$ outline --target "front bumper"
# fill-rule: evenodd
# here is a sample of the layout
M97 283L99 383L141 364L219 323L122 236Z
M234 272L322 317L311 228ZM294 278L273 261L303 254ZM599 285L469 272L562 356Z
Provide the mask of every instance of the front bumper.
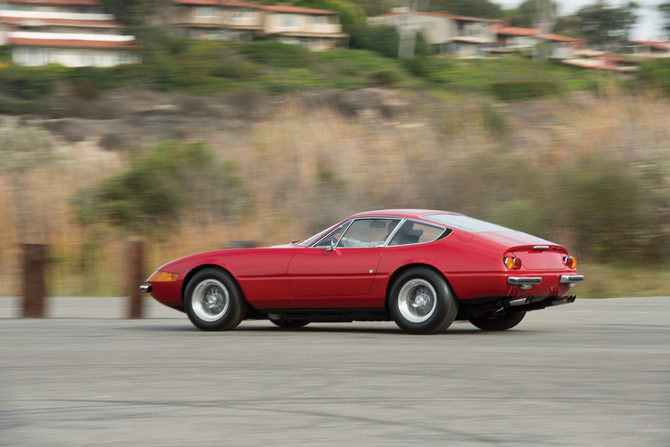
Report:
M152 285L141 285L139 288L142 293L151 293L152 291Z

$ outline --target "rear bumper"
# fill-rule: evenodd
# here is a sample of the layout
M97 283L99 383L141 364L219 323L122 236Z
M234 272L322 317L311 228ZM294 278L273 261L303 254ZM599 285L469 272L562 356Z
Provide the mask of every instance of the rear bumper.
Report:
M559 283L562 284L571 284L573 285L584 280L584 276L582 275L562 275L560 278Z

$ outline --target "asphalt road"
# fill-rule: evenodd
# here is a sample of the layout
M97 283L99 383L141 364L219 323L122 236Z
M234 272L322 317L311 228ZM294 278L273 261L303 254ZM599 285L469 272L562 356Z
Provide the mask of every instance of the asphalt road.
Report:
M123 300L102 298L60 298L50 300L49 319L17 319L16 299L0 298L0 446L187 446L313 446L505 445L630 446L670 446L670 297L588 300L528 314L518 328L502 333L483 333L467 323L455 323L445 334L433 336L406 336L392 323L315 324L299 330L281 330L266 322L246 322L230 333L198 332L182 314L149 302L147 320L122 320Z

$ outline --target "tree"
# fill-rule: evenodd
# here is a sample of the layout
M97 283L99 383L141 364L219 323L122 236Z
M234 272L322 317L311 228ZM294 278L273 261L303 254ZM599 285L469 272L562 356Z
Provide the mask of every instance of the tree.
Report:
M620 7L614 7L610 5L604 0L600 0L595 3L584 7L579 10L575 15L581 20L580 35L590 43L598 47L605 49L609 47L625 44L628 40L629 31L636 21L638 17L633 13L638 7L637 3L631 2L624 6Z
M658 9L661 11L663 23L662 28L666 38L670 39L670 2L669 2L658 5Z
M529 28L537 24L537 22L548 16L555 20L557 16L557 3L551 0L526 0L513 10L508 10L506 14L511 20L511 25L517 27Z
M334 11L338 11L343 32L349 32L355 25L362 25L366 23L366 19L365 10L359 5L353 2L345 0L294 0L293 5L302 7L325 10ZM282 0L263 0L261 3L271 5L282 3Z
M445 12L450 14L473 17L484 18L500 18L502 14L500 6L487 0L432 0L428 9L431 11Z

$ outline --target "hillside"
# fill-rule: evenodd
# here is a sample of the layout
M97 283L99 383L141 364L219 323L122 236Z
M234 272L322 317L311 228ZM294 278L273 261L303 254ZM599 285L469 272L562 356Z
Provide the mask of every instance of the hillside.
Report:
M123 286L123 240L145 237L149 248L148 271L175 257L197 251L226 247L231 241L250 240L265 246L306 237L355 212L373 208L420 207L452 210L529 232L563 244L580 259L580 271L590 276L577 292L580 296L669 295L670 287L667 265L670 260L670 141L668 100L651 94L629 95L613 83L601 82L597 91L566 91L540 99L502 102L474 87L462 91L410 86L377 86L358 89L320 88L273 94L263 89L240 89L201 96L127 86L97 91L97 97L85 99L61 83L42 100L61 105L59 113L3 118L0 127L0 190L0 295L19 294L19 243L41 242L50 244L51 295L119 295ZM469 79L469 83L481 85L483 79Z

